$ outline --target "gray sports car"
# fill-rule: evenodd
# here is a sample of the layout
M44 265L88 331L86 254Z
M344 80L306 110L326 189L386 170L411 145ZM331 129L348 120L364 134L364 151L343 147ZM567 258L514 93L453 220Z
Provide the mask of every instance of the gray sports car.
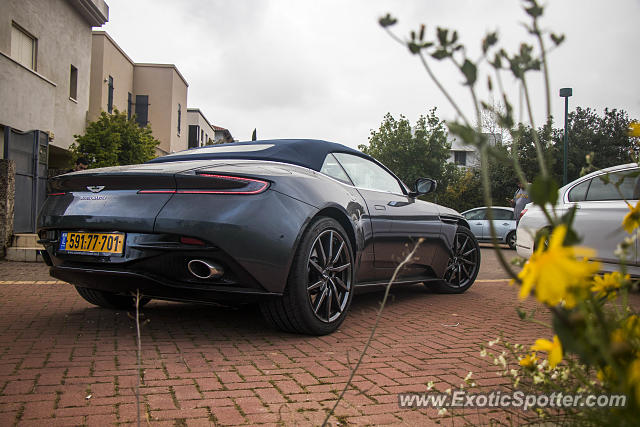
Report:
M399 274L397 283L424 283L441 292L462 293L472 285L480 267L480 250L466 220L455 211L416 198L435 189L435 181L422 177L410 191L392 172L371 157L343 145L317 140L265 140L202 147L161 157L144 164L94 169L62 175L49 180L49 196L38 218L39 234L51 275L73 284L84 299L103 308L131 308L136 289L144 295L143 304L153 299L179 301L210 302L233 299L258 301L265 319L282 330L313 334L326 334L335 330L344 320L356 288L386 283L403 257L420 237L424 239L412 261Z

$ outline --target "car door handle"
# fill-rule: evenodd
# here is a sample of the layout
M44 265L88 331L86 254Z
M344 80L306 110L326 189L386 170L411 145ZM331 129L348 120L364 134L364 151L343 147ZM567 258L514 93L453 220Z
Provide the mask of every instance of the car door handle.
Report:
M374 205L375 210L386 210L386 207L383 205Z
M501 225L506 226L510 225L508 224L510 223L504 223Z
M475 225L482 225L482 223L475 223Z

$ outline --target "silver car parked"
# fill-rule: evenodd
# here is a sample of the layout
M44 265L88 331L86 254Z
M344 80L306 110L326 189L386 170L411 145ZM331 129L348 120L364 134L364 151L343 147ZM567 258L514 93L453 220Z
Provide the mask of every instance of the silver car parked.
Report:
M516 239L516 221L514 217L514 209L509 207L491 207L493 214L493 223L497 238L500 242L508 244L511 249L515 249ZM467 220L473 233L479 241L491 241L491 237L490 222L488 218L488 207L478 207L461 213Z
M617 247L625 238L631 236L622 228L622 221L629 210L627 202L635 206L640 196L640 169L636 163L612 167L594 172L578 179L561 188L555 210L559 217L575 206L577 210L574 219L573 227L582 240L580 245L594 248L597 252L597 259L602 262L603 271L614 271L618 269L619 260L615 253ZM536 245L535 236L538 231L549 225L540 207L528 204L517 229L517 251L519 256L529 258L535 249ZM629 273L640 276L640 258L638 254L637 241L626 264ZM615 184L620 181L619 189Z

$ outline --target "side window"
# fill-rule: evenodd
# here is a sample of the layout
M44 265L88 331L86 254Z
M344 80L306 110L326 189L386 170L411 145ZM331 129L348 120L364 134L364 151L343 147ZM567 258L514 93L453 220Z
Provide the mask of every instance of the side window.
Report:
M351 185L352 183L342 167L335 158L332 154L328 154L324 161L320 172L329 176L341 182Z
M587 193L586 200L591 201L620 200L624 199L631 200L637 199L638 195L636 189L638 181L638 176L633 176L635 171L631 171L617 172L608 174L609 183L606 183L598 177L593 178ZM617 188L616 184L619 184Z
M369 160L358 156L344 153L334 153L335 158L337 159L349 176L356 187L373 190L381 191L398 194L404 194L401 186L397 179L380 166Z
M493 209L493 214L494 220L502 220L500 221L509 220L513 220L514 218L514 212L510 210L500 209Z
M570 191L567 199L571 202L577 202L586 200L586 196L591 180L587 180L573 187Z
M486 210L484 209L478 209L473 211L469 212L464 215L466 219L471 220L485 220L486 216Z

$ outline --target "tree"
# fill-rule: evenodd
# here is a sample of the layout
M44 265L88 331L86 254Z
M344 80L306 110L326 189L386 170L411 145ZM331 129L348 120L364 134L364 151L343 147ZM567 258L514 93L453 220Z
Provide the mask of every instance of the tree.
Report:
M615 109L611 110L605 108L603 116L598 115L593 109L577 107L575 111L569 113L568 120L568 151L567 168L568 182L572 181L579 177L583 168L587 165L586 156L593 153L593 162L596 167L602 168L632 162L638 156L640 139L629 136L628 131L630 122L627 112ZM554 156L556 160L552 172L558 181L562 183L563 151L564 129L554 129L552 138L554 143Z
M85 135L73 135L76 140L70 147L75 157L86 157L90 162L90 168L143 163L155 157L155 150L160 141L153 137L150 126L140 127L135 120L135 116L128 120L126 114L114 109L114 114L108 114L103 111L97 120L88 124Z
M447 142L447 129L444 123L435 114L436 109L432 108L426 117L421 115L413 129L408 119L401 115L397 121L390 113L386 114L378 131L372 130L369 139L369 145L359 145L359 149L377 159L388 167L404 182L410 185L418 178L426 176L438 180L443 177L445 169L445 162L449 155L450 146Z

